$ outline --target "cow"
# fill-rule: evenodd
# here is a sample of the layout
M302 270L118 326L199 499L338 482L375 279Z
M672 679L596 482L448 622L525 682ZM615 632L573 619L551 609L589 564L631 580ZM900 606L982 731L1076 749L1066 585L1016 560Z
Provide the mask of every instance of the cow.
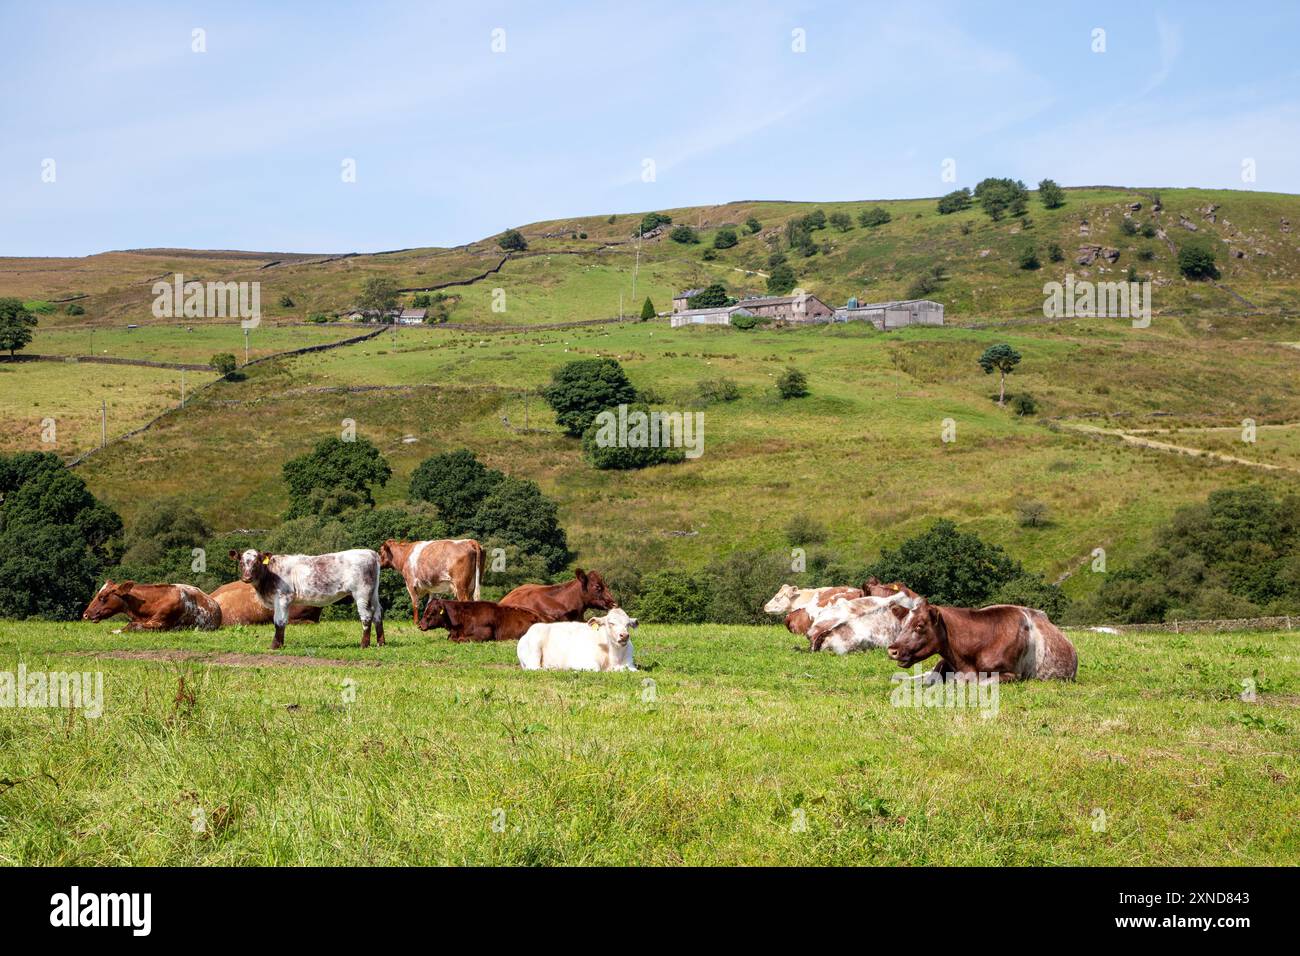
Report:
M771 614L785 614L784 624L791 633L802 636L808 633L817 608L824 607L838 599L858 598L863 595L863 590L846 586L837 586L818 588L799 588L794 585L787 584L782 586L778 591L764 606L764 612Z
M879 597L889 597L897 593L901 593L905 595L913 602L912 606L921 599L921 595L911 589L901 582L894 582L887 584L881 583L874 575L862 585L863 594Z
M418 623L419 630L424 631L434 628L446 628L453 642L518 640L533 624L541 623L541 617L526 608L502 606L489 601L449 601L431 597Z
M867 594L859 598L834 600L827 606L814 610L813 620L807 632L811 650L815 652L826 648L840 655L852 652L886 647L898 631L899 624L891 609L896 606L912 607L912 600L901 590L886 597Z
M222 608L199 588L186 584L141 584L131 581L115 582L107 580L84 611L82 619L89 622L98 622L121 612L129 618L127 631L156 631L190 629L215 630L222 625Z
M553 585L527 584L517 587L500 600L502 606L522 607L534 611L544 622L581 621L587 608L608 611L619 606L598 572L576 569L574 579L563 584Z
M449 587L457 601L478 601L484 565L483 549L478 541L470 539L436 540L408 542L389 539L379 549L380 567L394 569L402 575L412 606L414 622L418 625L420 620L420 597Z
M239 565L241 581L253 585L259 603L271 610L275 633L271 648L283 648L285 627L289 619L289 608L294 604L316 607L324 607L350 595L354 600L363 629L360 647L369 648L372 623L375 627L378 646L385 644L379 588L379 556L374 550L356 549L318 555L276 555L249 548L243 551L229 550L229 556Z
M1071 641L1039 610L1013 605L997 605L976 609L932 605L923 599L912 609L898 603L891 608L901 627L886 649L889 657L904 669L937 653L942 658L938 666L924 677L928 684L948 674L981 675L1001 681L1028 679L1074 679L1077 673L1077 653Z
M629 617L621 608L616 607L603 617L594 617L587 622L573 621L545 622L532 625L520 640L517 652L522 669L530 670L635 671L630 632L638 626L638 620Z
M241 581L233 581L219 587L208 595L220 606L222 613L222 626L247 625L258 625L271 623L273 619L272 611L261 604L252 585ZM321 615L321 608L292 605L289 610L288 623L295 624L317 623Z

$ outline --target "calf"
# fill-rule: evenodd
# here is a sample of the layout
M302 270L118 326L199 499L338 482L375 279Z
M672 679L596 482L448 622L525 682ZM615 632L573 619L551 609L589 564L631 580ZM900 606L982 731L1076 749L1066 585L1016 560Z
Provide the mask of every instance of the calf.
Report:
M448 601L431 597L418 623L419 630L425 631L431 628L446 628L450 639L455 642L517 640L533 625L542 621L537 614L525 608L502 606L496 603L484 601Z
M514 589L501 600L500 605L526 608L535 612L543 622L581 621L587 608L607 611L619 606L598 572L577 569L573 580L557 585L524 584Z
M528 670L547 669L558 670L607 671L635 671L630 633L638 624L637 620L628 616L621 608L614 607L606 616L593 618L586 622L546 622L532 625L520 640L517 651L521 667Z
M794 585L787 584L782 586L774 596L764 606L764 612L771 614L786 613L784 622L789 632L799 635L807 635L817 609L828 606L835 600L857 598L863 595L863 590L846 586L837 586L818 588L799 588Z
M83 621L98 622L119 613L125 613L130 620L126 629L132 631L149 630L153 631L191 629L214 630L222 625L222 608L199 588L186 584L140 584L130 581L115 583L108 579L83 612Z
M911 599L900 590L887 597L869 595L847 600L839 599L816 611L807 633L811 649L815 652L826 648L842 655L851 652L887 647L899 629L899 621L891 611L894 606L911 607Z
M941 663L926 676L927 682L948 673L992 675L1002 682L1023 679L1074 679L1077 673L1077 652L1067 637L1039 610L1014 605L996 605L979 609L969 609L932 605L923 599L911 610L900 604L893 606L891 612L900 622L899 632L888 645L888 656L905 669L935 653L941 656Z
M271 623L273 619L272 611L261 604L252 585L240 580L221 585L208 596L220 606L222 613L222 626L247 625L257 625ZM288 623L318 623L322 608L292 605L289 610Z
M370 549L356 549L319 555L273 555L249 548L241 553L232 549L228 555L240 565L240 580L253 586L259 603L271 610L275 631L272 649L283 648L285 627L289 619L289 609L294 604L323 608L347 596L353 597L363 628L360 647L369 648L372 622L376 628L377 644L385 644L379 590L379 555Z
M418 624L420 620L419 600L425 595L449 586L458 601L479 601L481 580L484 564L483 550L479 542L471 539L437 540L407 542L390 539L379 548L380 567L394 569L402 575L412 605L414 620Z

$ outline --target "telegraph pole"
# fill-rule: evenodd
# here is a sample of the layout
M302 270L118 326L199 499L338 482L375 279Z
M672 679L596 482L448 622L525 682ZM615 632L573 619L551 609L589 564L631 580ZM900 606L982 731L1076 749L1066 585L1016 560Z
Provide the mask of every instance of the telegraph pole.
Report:
M245 346L245 365L247 365L249 361L249 335L250 331L248 328L244 328Z
M185 402L185 374L183 368L181 371L181 399L180 404L181 408L184 408Z
M101 399L101 449L106 446L106 400Z

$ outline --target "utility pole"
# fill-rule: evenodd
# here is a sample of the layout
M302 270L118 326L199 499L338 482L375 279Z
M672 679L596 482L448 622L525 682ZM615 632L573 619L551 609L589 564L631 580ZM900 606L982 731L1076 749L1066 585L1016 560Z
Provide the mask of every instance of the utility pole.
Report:
M623 293L620 292L619 297L619 318L622 319L623 317Z
M635 308L636 298L636 292L637 280L639 269L639 256L641 249L642 234L639 226L638 231L638 240L636 248L636 254L634 268L634 274L632 288L632 293L633 305Z
M181 371L181 396L180 407L183 409L185 405L185 373L183 369Z
M245 345L245 365L247 365L249 361L249 336L250 330L246 328L244 329Z
M525 433L529 430L529 392L525 390L524 397L525 427Z
M101 449L106 446L106 400L101 399Z

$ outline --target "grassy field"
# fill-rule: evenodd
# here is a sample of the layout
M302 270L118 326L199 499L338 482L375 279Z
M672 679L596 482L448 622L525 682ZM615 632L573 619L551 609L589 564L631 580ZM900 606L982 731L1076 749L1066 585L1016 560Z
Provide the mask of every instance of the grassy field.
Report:
M268 654L269 629L235 629L209 634L116 634L105 624L0 624L0 671L102 671L104 714L94 720L68 711L0 708L0 863L21 865L200 864L979 864L1259 865L1300 863L1299 637L1295 632L1204 635L1072 633L1082 659L1077 683L1033 682L999 688L996 710L892 707L889 662L880 651L841 658L800 652L783 628L642 626L635 637L637 674L522 673L512 644L458 646L402 623L389 626L389 646L360 651L353 623L290 629L286 651ZM1247 678L1255 681L1256 701L1238 699Z
M39 328L28 351L38 354L83 356L94 355L186 364L206 364L216 353L231 353L242 364L245 358L245 337L238 322L223 324L195 322L188 324L147 325L131 330L121 327ZM266 323L249 332L247 356L251 359L348 338L369 331L363 326L277 326Z

